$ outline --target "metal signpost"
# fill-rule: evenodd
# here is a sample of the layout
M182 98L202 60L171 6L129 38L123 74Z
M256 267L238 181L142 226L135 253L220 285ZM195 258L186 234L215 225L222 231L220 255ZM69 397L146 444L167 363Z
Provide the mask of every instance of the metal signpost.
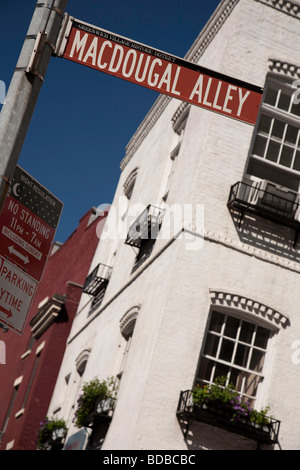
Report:
M41 278L52 244L61 213L63 204L26 172L17 165L12 181L9 192L6 198L0 216L0 321L16 331L21 333L31 305L37 285Z
M262 98L263 89L256 86L201 67L196 64L150 47L73 18L67 17L63 29L63 33L59 39L56 51L57 55L106 73L151 89L178 99L250 124L255 124Z

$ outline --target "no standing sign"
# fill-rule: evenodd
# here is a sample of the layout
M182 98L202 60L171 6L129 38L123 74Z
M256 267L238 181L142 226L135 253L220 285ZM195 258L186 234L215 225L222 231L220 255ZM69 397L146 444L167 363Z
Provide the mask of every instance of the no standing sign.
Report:
M62 203L21 168L17 165L10 189L1 212L0 221L0 321L21 334L38 284L41 279L50 250L62 210Z

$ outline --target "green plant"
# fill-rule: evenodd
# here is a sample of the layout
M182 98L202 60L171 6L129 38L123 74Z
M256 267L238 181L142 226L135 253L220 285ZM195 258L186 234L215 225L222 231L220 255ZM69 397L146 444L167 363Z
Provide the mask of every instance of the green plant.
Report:
M82 392L78 398L77 403L77 407L73 421L75 425L79 428L84 427L86 418L92 413L95 407L96 401L107 398L111 398L115 399L117 394L117 388L118 388L116 379L114 377L110 377L106 380L100 380L96 378L88 382L83 385Z
M67 432L66 422L62 419L50 419L47 417L40 423L40 427L38 433L37 441L37 445L38 449L43 450L49 449L55 442L61 442ZM59 432L56 438L55 436L55 431Z
M197 386L193 389L192 394L194 403L200 405L204 408L208 407L223 411L226 416L232 421L246 420L264 427L270 423L270 418L266 416L270 408L267 407L259 411L252 409L249 402L244 400L235 389L233 384L226 385L226 377L217 377L214 384L204 385L203 387Z
M268 406L263 409L259 411L255 410L252 410L250 417L250 421L261 426L267 426L269 423L270 425L270 420L268 416L267 415L269 411L270 407L269 408Z

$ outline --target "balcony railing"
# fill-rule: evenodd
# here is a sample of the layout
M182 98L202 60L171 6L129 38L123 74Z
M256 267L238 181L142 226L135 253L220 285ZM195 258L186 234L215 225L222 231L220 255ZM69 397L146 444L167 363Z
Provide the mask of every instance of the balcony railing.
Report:
M280 421L267 416L268 424L258 424L244 418L241 418L237 421L233 420L222 408L218 409L202 404L197 404L193 402L192 390L181 391L178 405L177 416L186 419L190 422L192 419L196 421L212 425L230 432L235 433L256 441L260 444L274 445L278 442L278 438L280 425Z
M158 233L161 225L164 212L165 211L161 208L153 205L149 205L138 217L134 223L130 226L127 237L125 243L132 246L140 247L142 240L153 239L157 238Z
M94 270L87 277L83 287L83 292L91 295L96 296L99 291L100 286L104 287L109 281L111 275L112 267L107 266L103 264L98 264Z
M286 188L282 188L270 182L264 181L250 184L242 182L238 182L231 187L228 202L227 204L229 208L237 208L242 212L247 211L258 215L273 221L279 224L287 226L297 231L300 231L300 206L298 194Z

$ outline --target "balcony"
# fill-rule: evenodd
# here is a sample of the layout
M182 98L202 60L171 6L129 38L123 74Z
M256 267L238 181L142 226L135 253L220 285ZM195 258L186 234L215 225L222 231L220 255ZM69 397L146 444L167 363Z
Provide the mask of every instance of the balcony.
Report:
M140 248L143 240L156 239L161 226L164 210L159 207L153 205L149 205L138 217L134 223L130 226L127 237L125 243L134 247Z
M270 445L275 445L278 441L280 422L277 420L270 417L267 418L268 424L257 424L245 418L235 421L231 419L224 409L220 409L214 408L203 403L201 404L197 404L193 402L193 393L191 390L181 391L177 412L177 417L183 419L187 420L188 423L185 435L187 434L189 426L192 420L212 425L217 427L253 440L258 443L258 447L263 444Z
M109 397L105 398L100 398L96 401L94 409L84 420L84 426L86 427L93 428L101 422L109 423L112 419L116 401L116 399Z
M238 182L231 187L229 198L227 204L230 209L238 209L241 213L241 219L244 212L253 213L279 224L292 228L298 233L300 230L300 210L299 195L295 192L265 180L250 184L242 182Z
M96 296L100 289L101 288L107 285L111 275L112 267L107 266L99 263L93 271L87 277L83 287L83 292L93 296Z

